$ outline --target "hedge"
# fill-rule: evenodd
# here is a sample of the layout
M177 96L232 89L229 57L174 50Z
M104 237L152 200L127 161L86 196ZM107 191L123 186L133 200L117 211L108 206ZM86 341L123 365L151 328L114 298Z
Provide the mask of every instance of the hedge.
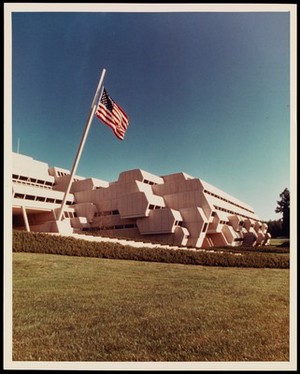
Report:
M33 233L13 230L13 252L26 252L56 254L72 256L93 257L100 258L155 262L172 263L211 266L234 267L273 268L280 268L285 269L289 268L289 254L266 253L247 251L240 251L241 254L234 253L237 249L229 253L228 248L224 252L194 251L186 249L180 249L176 250L161 248L136 248L118 243L100 242L93 242L75 238L43 233Z

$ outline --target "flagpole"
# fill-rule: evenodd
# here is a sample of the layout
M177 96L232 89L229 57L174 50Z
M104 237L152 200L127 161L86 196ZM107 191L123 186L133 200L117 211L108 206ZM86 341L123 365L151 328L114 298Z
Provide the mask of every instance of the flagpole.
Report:
M87 136L88 132L94 116L97 104L96 101L99 92L103 82L106 71L106 69L103 69L101 74L94 98L92 102L90 111L81 140L79 145L75 159L71 170L70 178L62 203L59 214L57 220L58 221L62 220L63 210L66 203L67 197L70 191L73 180L82 152Z

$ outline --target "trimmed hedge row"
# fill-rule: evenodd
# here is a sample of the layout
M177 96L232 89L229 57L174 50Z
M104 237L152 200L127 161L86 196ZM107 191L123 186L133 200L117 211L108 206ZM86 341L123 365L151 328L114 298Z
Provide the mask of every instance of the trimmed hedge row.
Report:
M212 247L211 249L215 250L216 251L226 251L242 253L247 252L268 253L281 254L279 253L285 254L289 254L290 250L289 246L287 247L275 246L269 245L265 245L267 246L248 246L228 247L226 246L221 248L219 247Z
M74 256L90 257L142 261L172 263L187 264L209 266L238 267L269 268L289 268L289 256L284 254L282 255L252 252L244 252L240 255L232 254L225 251L224 253L183 250L177 250L157 248L137 248L123 245L118 243L98 242L92 242L81 239L77 239L70 237L64 237L56 235L51 235L43 233L30 233L23 231L13 231L13 252L26 252L56 254Z

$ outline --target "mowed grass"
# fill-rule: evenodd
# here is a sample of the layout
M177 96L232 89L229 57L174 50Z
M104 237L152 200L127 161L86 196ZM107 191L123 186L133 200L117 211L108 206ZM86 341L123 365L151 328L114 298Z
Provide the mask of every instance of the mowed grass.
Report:
M290 241L290 239L288 238L271 238L270 241L270 245L277 246L279 246L283 244L284 243L289 243Z
M28 253L13 253L13 361L201 361L289 361L289 269L264 269L228 268L115 260Z

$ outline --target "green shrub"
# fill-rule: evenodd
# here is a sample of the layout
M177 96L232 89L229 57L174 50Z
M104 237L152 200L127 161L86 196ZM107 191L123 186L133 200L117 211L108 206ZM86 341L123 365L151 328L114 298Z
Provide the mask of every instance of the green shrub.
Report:
M211 266L218 266L266 268L289 268L289 255L254 251L239 249L230 249L226 248L223 253L217 250L213 252L203 251L194 251L186 249L181 249L177 250L160 248L137 248L124 245L118 243L100 242L92 242L81 239L76 239L72 237L67 237L42 233L30 233L23 231L13 231L13 252L27 252L56 254L72 256L94 257L112 259L174 263Z

